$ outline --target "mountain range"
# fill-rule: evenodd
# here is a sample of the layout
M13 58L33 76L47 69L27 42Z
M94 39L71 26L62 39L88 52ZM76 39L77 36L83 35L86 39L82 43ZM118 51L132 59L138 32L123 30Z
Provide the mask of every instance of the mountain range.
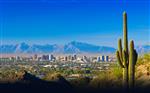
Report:
M82 53L96 53L107 54L105 53L110 54L115 53L116 49L112 47L104 46L99 46L86 43L73 41L69 43L64 45L53 44L53 45L48 44L42 45L35 44L31 45L28 44L23 42L23 43L18 44L14 45L0 45L0 52L1 54L6 53L59 53L68 54L72 54L77 53L75 54ZM139 53L141 53L150 52L150 45L146 45L144 46L137 46L136 48Z

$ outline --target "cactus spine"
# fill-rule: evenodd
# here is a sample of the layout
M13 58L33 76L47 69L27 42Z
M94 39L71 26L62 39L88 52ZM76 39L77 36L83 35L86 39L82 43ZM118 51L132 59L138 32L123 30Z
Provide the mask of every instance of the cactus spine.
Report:
M122 42L120 38L118 41L118 49L116 53L117 59L120 66L122 67L123 71L123 84L124 88L128 88L128 86L131 88L135 87L134 86L134 79L135 67L137 59L137 53L135 49L134 48L134 44L133 39L130 43L130 52L129 54L128 47L128 42L127 27L127 15L125 11L123 14L123 34L124 46L122 50Z

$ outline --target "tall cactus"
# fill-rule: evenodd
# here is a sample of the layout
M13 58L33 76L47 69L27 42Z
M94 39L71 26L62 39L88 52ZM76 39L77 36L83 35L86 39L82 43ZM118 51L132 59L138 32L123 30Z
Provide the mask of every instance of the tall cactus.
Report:
M128 88L128 86L131 88L135 87L134 86L134 79L135 67L137 59L137 53L135 49L134 48L134 43L132 40L130 43L130 53L129 55L128 46L128 42L127 27L127 15L125 11L123 14L123 34L124 46L122 50L122 42L120 38L118 41L118 49L116 53L117 59L120 66L122 67L123 71L123 84L125 88Z
M129 61L128 57L129 59L128 54L128 43L127 28L127 15L124 11L123 16L123 35L124 45L124 49L122 49L122 42L120 38L118 41L118 48L117 53L116 53L119 64L123 69L123 83L124 87L126 87L127 89L128 85L128 59Z

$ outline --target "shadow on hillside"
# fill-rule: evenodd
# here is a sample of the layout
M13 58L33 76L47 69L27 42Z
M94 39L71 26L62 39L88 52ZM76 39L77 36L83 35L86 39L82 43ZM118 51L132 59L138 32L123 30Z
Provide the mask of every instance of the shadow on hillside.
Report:
M78 87L78 89L73 87L68 81L61 76L59 77L57 81L50 81L50 82L42 80L29 73L25 72L25 73L22 78L22 79L14 83L0 83L0 93L126 93L127 91L120 89L113 89L109 88L101 89L83 88L79 89ZM150 90L146 89L135 89L135 93L150 93ZM146 91L147 90L149 91Z

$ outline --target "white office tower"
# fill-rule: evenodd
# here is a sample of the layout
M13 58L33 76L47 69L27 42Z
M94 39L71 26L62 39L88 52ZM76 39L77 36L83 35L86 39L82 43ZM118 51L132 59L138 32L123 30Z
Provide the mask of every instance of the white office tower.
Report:
M15 58L16 60L20 60L22 59L18 56L16 56Z
M108 62L109 62L109 56L105 56L105 61Z
M97 57L97 62L100 62L101 60L100 56Z
M48 60L51 61L54 59L54 56L50 54L48 56Z
M105 60L105 56L103 55L101 56L100 57L100 61L104 62Z

